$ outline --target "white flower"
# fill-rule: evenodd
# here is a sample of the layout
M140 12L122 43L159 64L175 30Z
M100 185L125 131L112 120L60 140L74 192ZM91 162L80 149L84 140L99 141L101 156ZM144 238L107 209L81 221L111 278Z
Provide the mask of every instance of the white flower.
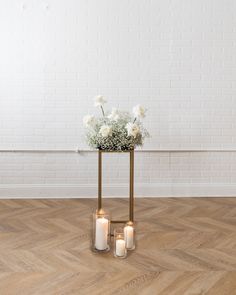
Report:
M144 118L145 116L146 111L147 111L144 107L140 105L135 105L137 106L133 107L133 112L134 116L138 118L141 117L139 118Z
M119 112L116 108L112 108L112 111L110 115L108 115L108 118L115 121L119 121L118 120L120 117Z
M96 107L100 107L104 105L107 101L106 100L102 95L99 95L95 97L94 100L94 106Z
M92 115L88 115L84 116L83 120L83 124L87 127L91 127L94 126L95 122L95 117Z
M128 135L129 136L133 136L135 139L136 137L140 132L140 129L137 124L129 122L129 124L128 122L125 128L127 129Z
M112 128L110 126L106 125L102 125L99 132L102 136L103 137L107 137L112 135Z

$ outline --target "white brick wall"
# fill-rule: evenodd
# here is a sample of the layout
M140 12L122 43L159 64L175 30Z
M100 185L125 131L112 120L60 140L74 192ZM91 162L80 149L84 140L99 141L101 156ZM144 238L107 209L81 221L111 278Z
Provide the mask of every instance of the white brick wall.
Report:
M230 196L235 195L236 189L236 161L235 152L163 152L141 153L139 152L135 154L135 191L137 196L225 196ZM1 153L0 160L0 197L77 197L96 196L97 186L97 157L96 153L85 153L81 154L71 153L47 153L43 154L39 153ZM103 160L103 165L104 195L109 196L116 195L120 196L128 194L128 154L105 154Z
M116 106L129 109L139 101L150 109L145 123L153 136L145 145L146 149L166 150L216 149L222 152L188 152L176 153L168 152L140 153L136 155L136 192L140 195L234 195L236 176L235 152L223 152L226 149L236 150L236 20L235 16L236 4L235 0L164 0L160 1L152 0L60 0L36 1L0 0L0 149L68 149L85 148L81 119L88 112L98 112L92 108L91 97L102 92L109 100L109 107ZM66 153L33 154L27 153L0 153L0 196L55 196L94 195L96 186L96 156L92 152L81 155ZM106 193L122 194L127 175L126 160L116 158L109 162L114 166L120 165L119 171L106 167Z

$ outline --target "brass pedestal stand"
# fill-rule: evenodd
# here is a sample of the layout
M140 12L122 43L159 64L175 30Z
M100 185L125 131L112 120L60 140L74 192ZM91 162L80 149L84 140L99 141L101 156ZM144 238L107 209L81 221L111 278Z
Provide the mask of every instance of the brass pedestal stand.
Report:
M134 150L117 151L99 150L98 153L98 210L102 209L102 154L105 153L115 152L118 153L120 152L125 153L129 153L130 155L130 176L129 195L129 220L111 220L111 223L121 223L134 222Z

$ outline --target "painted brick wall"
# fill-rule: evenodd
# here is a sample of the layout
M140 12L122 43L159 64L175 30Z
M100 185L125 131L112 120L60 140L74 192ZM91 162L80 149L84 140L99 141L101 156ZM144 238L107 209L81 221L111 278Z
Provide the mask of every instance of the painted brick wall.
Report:
M236 22L235 14L236 4L234 0L221 1L217 0L120 0L60 0L36 1L0 0L0 150L11 149L68 149L85 148L81 120L84 114L98 111L93 109L91 99L98 94L104 94L109 100L109 107L115 106L130 110L135 103L144 104L149 110L146 125L152 136L143 149L152 149L158 152L144 152L136 154L136 193L142 195L235 195L236 163L235 159L236 141ZM0 153L0 196L57 196L94 195L96 191L96 155L92 153L75 154L71 153L41 154L21 153ZM120 158L105 159L105 194L122 194L126 191L127 159ZM223 152L181 152L181 150L202 150L214 149ZM119 171L112 169L119 164ZM180 152L164 152L172 149Z

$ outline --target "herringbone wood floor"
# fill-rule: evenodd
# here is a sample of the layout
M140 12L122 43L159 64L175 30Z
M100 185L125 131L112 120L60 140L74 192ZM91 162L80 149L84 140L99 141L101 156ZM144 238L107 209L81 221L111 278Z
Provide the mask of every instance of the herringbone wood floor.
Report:
M92 254L89 248L91 222L90 218L92 209L96 207L96 200L90 199L68 200L0 200L0 295L64 294L87 294L91 295L102 294L187 295L207 294L212 295L231 295L236 294L236 198L144 198L135 200L135 215L137 223L137 249L128 256L126 260L120 260L112 258L112 253L101 255ZM128 203L127 199L104 199L105 207L110 209L116 219L126 217Z

